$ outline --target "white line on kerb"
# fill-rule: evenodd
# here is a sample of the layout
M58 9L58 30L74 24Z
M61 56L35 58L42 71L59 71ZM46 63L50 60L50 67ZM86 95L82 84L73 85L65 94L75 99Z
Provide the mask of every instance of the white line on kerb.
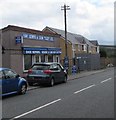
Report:
M93 85L89 86L78 91L74 92L74 94L76 94L83 91L92 87L96 85L94 83Z
M103 83L108 81L112 79L113 78L109 78L100 82Z
M51 102L39 107L32 110L24 113L9 120L19 119L17 118L19 118L26 115L36 111L48 106L57 102L61 100L62 99L59 99L55 100Z

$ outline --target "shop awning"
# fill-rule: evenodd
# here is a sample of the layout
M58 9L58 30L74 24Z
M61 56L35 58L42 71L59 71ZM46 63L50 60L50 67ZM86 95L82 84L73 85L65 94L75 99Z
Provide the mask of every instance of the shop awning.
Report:
M61 48L52 48L38 47L22 47L23 53L24 54L61 54Z

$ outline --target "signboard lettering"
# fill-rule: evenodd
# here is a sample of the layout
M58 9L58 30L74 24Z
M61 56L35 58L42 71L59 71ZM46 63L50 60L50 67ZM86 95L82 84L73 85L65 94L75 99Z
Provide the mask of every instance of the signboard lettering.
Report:
M39 35L32 34L24 33L22 34L23 38L30 39L39 40L50 41L54 41L54 38L49 36Z

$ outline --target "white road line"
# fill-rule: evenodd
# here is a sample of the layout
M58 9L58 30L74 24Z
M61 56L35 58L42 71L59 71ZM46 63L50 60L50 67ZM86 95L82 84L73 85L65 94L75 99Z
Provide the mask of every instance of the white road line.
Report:
M112 79L113 78L109 78L100 82L103 83L108 81Z
M93 85L89 86L78 91L74 92L74 94L76 94L83 91L92 87L96 85L94 83Z
M59 99L55 100L51 102L39 107L32 110L24 113L9 120L19 119L17 118L19 118L26 115L36 111L48 106L57 102L61 100L62 99Z

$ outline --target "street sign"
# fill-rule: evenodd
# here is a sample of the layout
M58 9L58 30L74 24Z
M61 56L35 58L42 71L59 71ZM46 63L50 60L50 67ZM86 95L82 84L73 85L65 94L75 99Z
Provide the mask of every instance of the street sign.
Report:
M69 58L66 56L64 59L64 68L67 69L69 68Z

